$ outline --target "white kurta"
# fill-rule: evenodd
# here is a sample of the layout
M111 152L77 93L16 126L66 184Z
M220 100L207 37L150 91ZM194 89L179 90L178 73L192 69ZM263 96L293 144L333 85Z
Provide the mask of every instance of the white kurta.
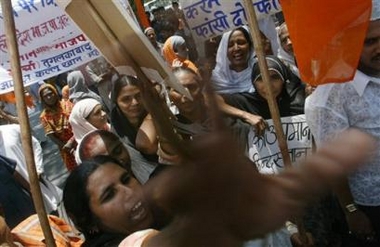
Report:
M26 162L24 154L24 150L22 148L21 139L20 126L16 124L11 124L9 125L0 125L0 154L16 161L17 162L16 171L25 179L29 182L29 177L28 175ZM43 182L40 182L40 185L46 210L49 214L52 210L53 211L57 210L57 206L61 200L62 195L62 191L56 186L46 179L43 179ZM43 156L42 149L39 143L36 138L32 137L32 142L34 154L34 158L36 167L37 174L42 174L44 170L43 167Z

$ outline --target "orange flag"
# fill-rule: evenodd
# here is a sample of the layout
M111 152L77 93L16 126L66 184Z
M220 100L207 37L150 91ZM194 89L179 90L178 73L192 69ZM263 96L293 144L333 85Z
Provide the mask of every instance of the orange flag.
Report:
M281 4L292 42L295 55L302 80L314 86L320 85L330 82L345 82L352 79L358 64L371 13L372 1L370 0L281 0Z
M143 28L144 29L150 26L149 20L148 19L145 13L145 11L142 0L135 0L135 4L137 12L137 15L141 25Z

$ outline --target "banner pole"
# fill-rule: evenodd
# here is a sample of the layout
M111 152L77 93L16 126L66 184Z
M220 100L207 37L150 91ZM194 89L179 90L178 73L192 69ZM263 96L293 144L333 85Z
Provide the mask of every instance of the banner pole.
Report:
M260 32L255 11L252 4L252 0L244 0L245 9L248 10L247 16L248 18L248 23L250 27L252 40L257 57L260 70L266 89L268 97L267 101L269 106L271 115L278 140L279 147L281 152L285 168L286 167L290 167L291 163L288 148L286 139L283 130L277 103L273 93L269 75L267 63L265 57L263 46L261 39Z
M270 83L270 78L267 63L265 57L263 46L261 39L259 27L255 11L251 0L244 0L245 9L248 10L247 17L251 32L251 35L257 57L260 70L266 89L268 97L267 101L269 106L271 115L278 140L279 147L281 152L285 168L291 167L291 162L286 139L283 130L279 112L277 103L275 98L273 94L272 87ZM294 219L298 229L301 239L302 243L308 243L308 241L305 228L301 219L297 218L298 219Z
M10 0L1 0L1 5L3 14L6 37L6 42L10 56L12 74L14 85L14 91L16 96L17 112L19 120L21 132L21 140L27 166L31 191L34 204L44 235L46 246L56 246L44 206L42 198L42 194L40 189L38 176L36 171L31 138L29 121L24 96L24 89L21 69L20 65L19 54L15 29L15 25L13 16L12 3Z

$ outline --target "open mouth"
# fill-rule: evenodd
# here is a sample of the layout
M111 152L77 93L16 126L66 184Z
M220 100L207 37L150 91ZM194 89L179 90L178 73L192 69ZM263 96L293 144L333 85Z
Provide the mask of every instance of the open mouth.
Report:
M243 53L239 53L241 52L234 54L233 55L233 59L237 61L243 60L244 58L244 57Z
M130 219L137 222L143 220L147 214L147 211L143 205L141 201L140 201L136 203L131 210L130 217Z

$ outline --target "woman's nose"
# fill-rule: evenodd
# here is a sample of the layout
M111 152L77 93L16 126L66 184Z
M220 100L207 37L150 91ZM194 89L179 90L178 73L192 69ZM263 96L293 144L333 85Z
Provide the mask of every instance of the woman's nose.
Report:
M292 45L292 42L290 38L287 38L286 43L286 45Z
M132 197L134 193L134 190L131 188L123 184L119 184L118 186L117 184L117 189L121 192L123 193L121 193L124 197L124 199L127 199Z
M376 50L374 50L378 53L380 53L380 39L378 39L376 43Z
M139 103L137 99L135 98L137 97L133 97L131 103L133 105L135 105Z

